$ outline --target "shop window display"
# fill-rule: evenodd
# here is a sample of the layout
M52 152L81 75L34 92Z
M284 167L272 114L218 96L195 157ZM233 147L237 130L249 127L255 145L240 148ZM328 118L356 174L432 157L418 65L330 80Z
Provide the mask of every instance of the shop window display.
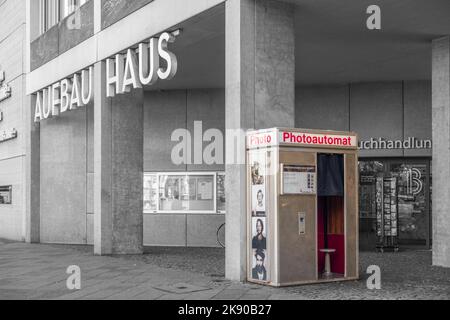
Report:
M397 205L395 220L390 228L390 232L397 237L400 247L406 245L416 245L430 247L431 241L430 225L431 221L431 176L430 161L426 159L382 159L378 160L361 160L359 165L360 173L360 240L361 248L369 250L373 249L381 228L377 223L377 197L382 189L377 181L381 179L395 179L397 192L391 201Z

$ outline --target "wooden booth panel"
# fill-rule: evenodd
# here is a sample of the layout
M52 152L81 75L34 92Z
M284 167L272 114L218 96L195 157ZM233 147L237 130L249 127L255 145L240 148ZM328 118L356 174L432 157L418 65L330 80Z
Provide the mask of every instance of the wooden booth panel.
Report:
M358 277L359 270L358 259L358 192L357 159L355 154L347 154L345 157L345 179L346 201L346 225L347 241L346 246L347 258L346 269L348 278Z
M316 195L281 195L279 202L279 214L278 219L279 241L278 246L280 285L286 285L301 282L317 281L317 249L316 244L317 240L316 223ZM280 152L280 164L316 165L316 157L315 153L309 152ZM306 217L306 232L303 236L299 234L299 213L304 213Z

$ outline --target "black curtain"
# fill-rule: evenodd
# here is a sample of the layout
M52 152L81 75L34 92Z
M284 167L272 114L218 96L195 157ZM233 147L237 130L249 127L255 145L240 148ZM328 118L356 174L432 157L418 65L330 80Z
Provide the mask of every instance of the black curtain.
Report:
M319 197L338 196L344 196L344 162L343 155L318 154L318 188L317 192Z
M328 249L328 197L339 196L344 196L344 159L343 155L322 154L318 154L318 161L317 165L318 175L318 188L317 192L318 197L324 197L323 200L324 238L324 248Z

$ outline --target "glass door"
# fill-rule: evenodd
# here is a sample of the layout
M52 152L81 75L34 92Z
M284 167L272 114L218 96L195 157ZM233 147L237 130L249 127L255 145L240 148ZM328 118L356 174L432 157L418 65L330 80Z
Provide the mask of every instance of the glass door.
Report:
M399 235L399 245L410 245L430 247L430 166L429 161L425 160L420 161L403 159L400 161L394 161L389 163L389 174L393 177L397 177L398 183L398 213Z

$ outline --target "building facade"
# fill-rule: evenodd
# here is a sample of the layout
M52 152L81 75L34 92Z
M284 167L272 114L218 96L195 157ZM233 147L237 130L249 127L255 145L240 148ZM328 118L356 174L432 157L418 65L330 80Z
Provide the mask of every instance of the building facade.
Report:
M25 240L26 217L25 219L26 205L26 131L25 127L26 119L23 110L28 109L30 106L25 99L25 77L26 71L25 67L26 55L26 7L24 1L1 1L0 6L0 19L1 23L0 34L0 235L5 238L21 241Z
M10 30L22 30L22 47L12 49L14 54L4 53L13 33L2 30L0 60L8 79L21 79L26 90L0 103L4 116L0 129L16 128L19 138L0 143L0 185L5 195L12 194L12 204L0 204L0 237L44 243L92 244L96 254L141 254L144 246L218 246L217 232L225 222L226 262L227 278L243 280L246 273L246 182L243 152L230 157L235 132L254 128L285 127L355 131L360 139L360 249L375 249L380 227L377 214L378 178L395 178L398 185L398 223L392 226L401 246L432 247L435 265L450 266L450 232L448 192L449 184L450 40L449 5L445 1L435 0L420 4L412 0L401 0L397 6L381 1L382 30L369 30L366 25L368 3L353 1L345 6L329 1L320 4L309 0L283 1L255 0L149 0L137 1L115 0L89 1L22 0L24 18L13 23ZM9 21L16 12L6 10L12 5L10 0L0 4L1 14ZM25 58L20 67L13 68L14 61L2 62L9 57L17 57L18 49Z

